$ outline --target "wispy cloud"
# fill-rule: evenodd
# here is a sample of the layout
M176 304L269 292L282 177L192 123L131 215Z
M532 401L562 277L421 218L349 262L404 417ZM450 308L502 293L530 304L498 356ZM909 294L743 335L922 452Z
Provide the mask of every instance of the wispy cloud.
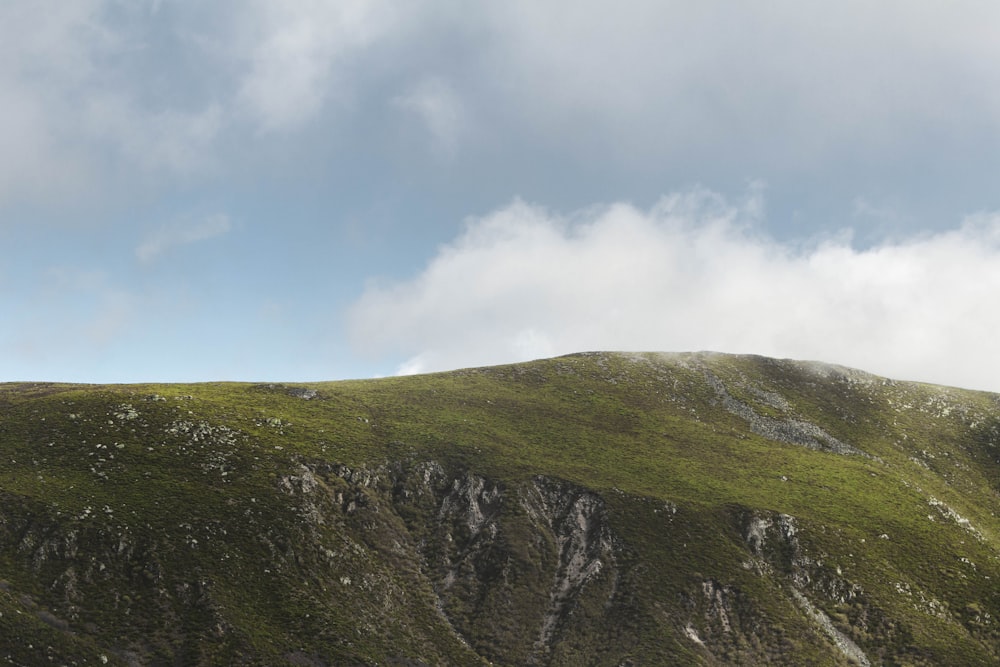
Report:
M163 226L145 238L135 250L136 256L141 262L149 262L174 247L191 244L221 236L226 234L231 230L232 226L228 216L224 214L213 214L197 221L179 220Z
M31 305L17 316L18 326L0 336L0 342L17 353L21 360L43 363L56 359L73 359L82 355L101 353L115 342L134 322L139 303L135 294L115 284L110 276L103 270L84 270L63 266L50 268L40 273L25 301ZM15 303L12 310L19 311Z
M735 207L710 192L701 190L668 196L647 212L619 203L562 216L519 201L469 225L463 235L441 250L422 273L405 282L370 286L353 308L351 319L356 347L370 354L403 356L402 373L513 361L591 349L664 350L714 350L832 361L894 376L1000 390L1000 361L995 354L994 332L1000 329L1000 311L990 306L1000 291L1000 214L970 217L958 229L859 250L849 245L849 234L806 247L778 242L756 232L757 202Z
M135 165L147 172L163 173L182 178L207 172L214 161L213 145L223 126L224 116L222 108L216 104L209 104L206 108L191 112L171 109L149 112L136 109L125 96L103 95L90 99L83 110L88 133L113 147L128 164Z
M417 116L432 138L435 151L444 157L453 157L458 149L460 140L466 129L467 119L461 100L454 88L441 78L428 78L417 83L403 95L396 97L393 101L396 106Z
M251 3L251 16L257 36L239 90L239 101L249 110L259 127L265 130L282 130L297 127L314 117L331 97L349 94L341 79L344 75L344 62L349 61L352 53L367 46L394 22L391 7L382 1L354 0L333 3L314 0L297 0L283 3Z

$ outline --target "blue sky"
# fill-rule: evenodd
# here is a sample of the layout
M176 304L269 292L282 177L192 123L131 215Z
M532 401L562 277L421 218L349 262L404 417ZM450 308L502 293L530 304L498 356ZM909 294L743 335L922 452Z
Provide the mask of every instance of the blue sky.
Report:
M994 354L1000 284L1000 52L1000 6L989 2L731 2L507 0L500 2L346 0L220 1L7 1L0 8L0 379L94 382L341 379L514 361L584 350L720 350L837 362L892 376L1000 391L1000 355Z

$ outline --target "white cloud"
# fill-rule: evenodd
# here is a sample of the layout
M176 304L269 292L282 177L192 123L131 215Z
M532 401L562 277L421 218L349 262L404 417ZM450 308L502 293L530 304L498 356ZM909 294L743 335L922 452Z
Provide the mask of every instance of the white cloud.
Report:
M519 201L471 223L459 238L442 248L422 273L402 283L370 286L351 311L352 333L358 348L370 354L404 357L400 372L418 372L513 361L585 350L715 350L837 362L900 378L1000 390L1000 360L995 353L995 336L1000 327L1000 311L992 306L1000 289L1000 215L976 215L954 230L858 250L844 237L806 247L781 243L754 232L759 199L737 208L705 190L667 196L647 212L625 204L597 207L565 217Z
M170 249L178 246L190 244L224 235L230 231L232 226L228 216L224 214L214 214L196 221L184 219L177 220L160 228L146 237L135 250L137 258L143 262L149 262Z

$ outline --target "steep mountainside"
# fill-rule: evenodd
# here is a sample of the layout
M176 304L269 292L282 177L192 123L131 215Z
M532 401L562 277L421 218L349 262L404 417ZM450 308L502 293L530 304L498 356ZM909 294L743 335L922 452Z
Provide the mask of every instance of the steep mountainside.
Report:
M837 366L726 355L590 353L523 364L402 378L300 385L221 384L138 386L0 385L0 664L133 665L651 665L672 664L903 665L995 665L1000 656L1000 395L894 381Z

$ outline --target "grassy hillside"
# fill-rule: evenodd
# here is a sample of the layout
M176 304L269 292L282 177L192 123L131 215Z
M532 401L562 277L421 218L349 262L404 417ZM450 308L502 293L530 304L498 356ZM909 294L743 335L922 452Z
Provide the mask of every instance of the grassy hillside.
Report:
M998 664L1000 650L1000 395L887 380L837 366L736 356L591 353L523 364L402 378L299 385L216 384L136 386L0 384L0 664L357 664L638 665L661 664Z

